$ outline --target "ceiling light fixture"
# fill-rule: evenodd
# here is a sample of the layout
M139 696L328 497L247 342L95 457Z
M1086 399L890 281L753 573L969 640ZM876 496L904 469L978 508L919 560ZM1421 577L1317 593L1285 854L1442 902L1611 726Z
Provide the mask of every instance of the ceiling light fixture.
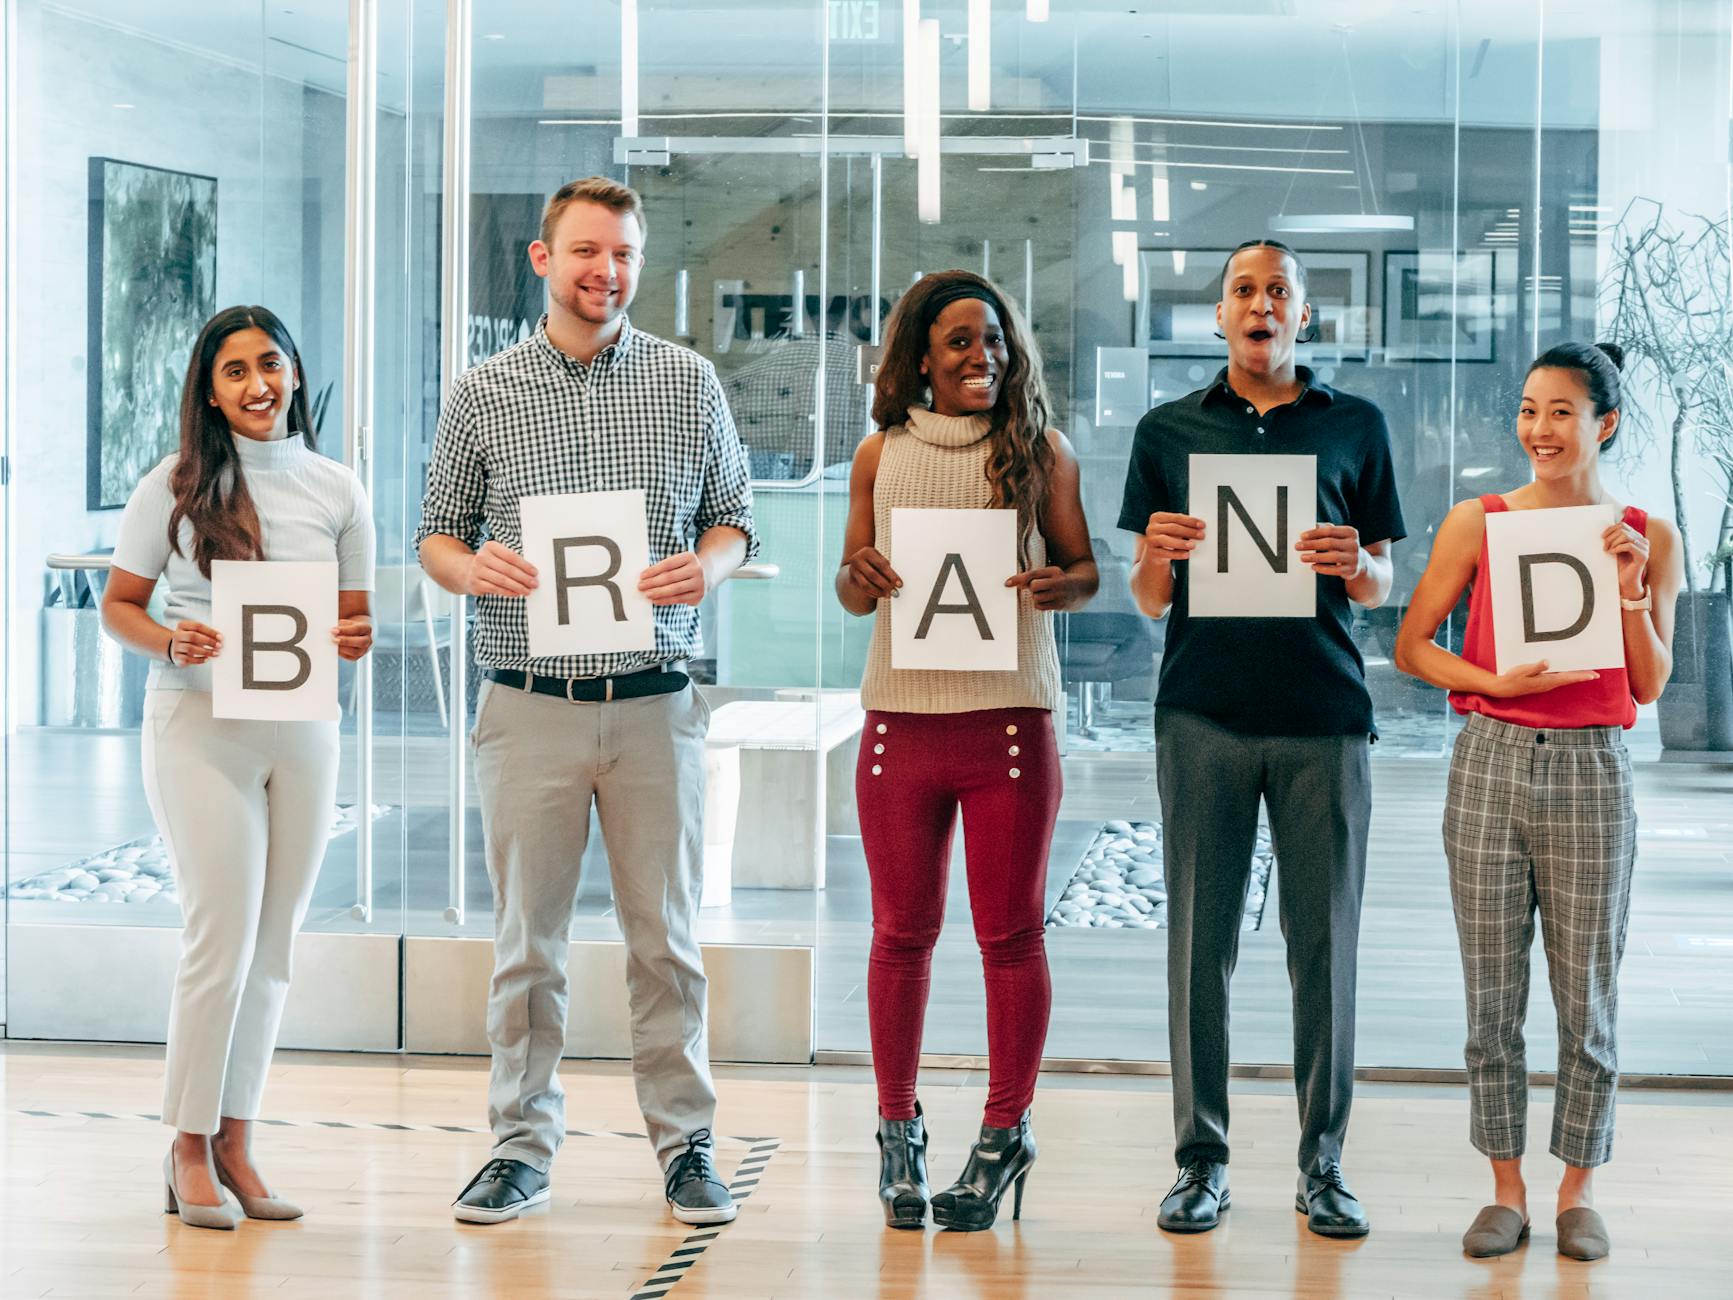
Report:
M941 148L940 129L940 23L933 19L922 19L918 31L919 129L917 155L917 204L919 221L934 225L940 221L941 206L940 187Z
M969 0L968 11L968 107L973 112L986 112L991 106L991 0Z
M917 157L919 134L919 48L920 0L903 0L903 87L904 95L903 118L904 154L911 158Z
M621 0L621 112L622 136L635 139L639 133L638 110L639 92L638 41L638 0Z
M1027 20L1032 23L1041 23L1049 20L1049 0L1028 0L1027 7Z

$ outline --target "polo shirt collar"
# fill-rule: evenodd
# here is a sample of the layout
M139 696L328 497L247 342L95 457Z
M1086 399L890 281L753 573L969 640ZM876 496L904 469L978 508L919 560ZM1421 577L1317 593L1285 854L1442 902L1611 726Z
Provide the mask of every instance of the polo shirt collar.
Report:
M1293 405L1298 406L1313 404L1328 406L1334 404L1335 394L1332 388L1318 380L1310 367L1300 365L1296 367L1296 376L1304 387ZM1218 373L1214 382L1205 392L1203 403L1222 402L1239 405L1245 400L1230 387L1228 380L1228 368L1224 366Z
M565 353L550 341L547 334L548 316L544 313L539 320L533 337L537 348L546 360L557 366L583 373L589 372L593 366L607 371L627 360L631 354L636 333L628 317L622 315L620 332L615 341L600 351L589 363L581 362Z

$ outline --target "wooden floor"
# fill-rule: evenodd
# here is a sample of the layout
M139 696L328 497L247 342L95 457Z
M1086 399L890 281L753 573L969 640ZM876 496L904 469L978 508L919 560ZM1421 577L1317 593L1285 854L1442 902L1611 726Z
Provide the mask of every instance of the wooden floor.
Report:
M1615 1240L1611 1258L1589 1266L1556 1255L1549 1207L1558 1164L1542 1154L1528 1160L1536 1230L1524 1250L1499 1262L1464 1259L1457 1238L1488 1193L1482 1164L1465 1142L1465 1099L1453 1089L1362 1085L1346 1166L1375 1223L1362 1243L1316 1239L1292 1210L1294 1126L1292 1095L1283 1087L1246 1084L1235 1091L1234 1207L1218 1232L1179 1239L1156 1230L1154 1209L1171 1178L1169 1099L1161 1080L1067 1076L1044 1078L1035 1114L1042 1158L1030 1178L1024 1219L978 1235L888 1232L874 1203L873 1095L860 1070L721 1070L721 1134L718 1154L725 1177L752 1151L769 1160L732 1228L695 1234L667 1218L653 1161L643 1141L629 1080L617 1066L568 1066L571 1136L557 1164L551 1205L511 1225L458 1226L447 1203L486 1155L483 1063L450 1059L282 1054L273 1075L268 1113L285 1124L260 1130L259 1160L280 1191L302 1200L308 1217L293 1224L244 1223L234 1234L194 1230L161 1213L160 1168L167 1131L145 1117L158 1108L161 1063L156 1049L62 1047L0 1044L0 1296L340 1297L632 1297L671 1260L695 1260L666 1294L674 1298L842 1298L1269 1297L1668 1297L1685 1300L1733 1294L1728 1211L1733 1202L1733 1109L1727 1094L1628 1093L1619 1112L1618 1154L1600 1177L1599 1203ZM984 1080L953 1072L922 1080L937 1182L955 1175L977 1122ZM1550 1112L1541 1096L1530 1122L1544 1136Z

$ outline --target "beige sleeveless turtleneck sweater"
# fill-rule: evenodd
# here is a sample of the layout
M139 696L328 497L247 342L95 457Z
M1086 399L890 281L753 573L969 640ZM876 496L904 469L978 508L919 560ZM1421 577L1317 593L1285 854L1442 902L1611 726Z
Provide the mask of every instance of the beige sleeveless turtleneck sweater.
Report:
M1013 671L946 671L891 668L890 598L879 600L861 691L862 706L883 712L950 713L1006 708L1059 709L1063 692L1050 612L1036 610L1027 590L1019 590L1017 620L1018 668ZM986 509L994 506L985 468L990 448L986 416L950 417L914 406L905 425L886 430L874 486L875 547L895 564L890 514L894 508ZM1045 541L1037 531L1030 541L1030 568L1046 564Z

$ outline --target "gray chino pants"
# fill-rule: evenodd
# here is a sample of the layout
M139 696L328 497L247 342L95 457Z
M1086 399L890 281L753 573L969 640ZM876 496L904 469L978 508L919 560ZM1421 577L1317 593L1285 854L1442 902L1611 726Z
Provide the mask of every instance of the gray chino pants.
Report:
M712 1126L715 1102L706 1035L706 981L694 928L701 889L704 743L710 710L695 689L604 703L571 703L490 683L484 684L473 741L489 872L495 896L495 957L487 1024L492 1051L489 1115L497 1157L518 1159L546 1172L565 1134L564 1092L557 1075L567 1024L569 934L593 799L608 850L616 912L624 938L636 1091L651 1142L664 1167L692 1133Z
M1177 1162L1228 1160L1229 983L1235 964L1261 800L1268 809L1279 882L1279 911L1292 993L1295 1080L1301 1123L1298 1166L1309 1175L1340 1159L1353 1090L1357 948L1371 803L1368 735L1254 736L1231 731L1201 716L1175 710L1157 710L1155 727L1169 921L1169 1020Z

